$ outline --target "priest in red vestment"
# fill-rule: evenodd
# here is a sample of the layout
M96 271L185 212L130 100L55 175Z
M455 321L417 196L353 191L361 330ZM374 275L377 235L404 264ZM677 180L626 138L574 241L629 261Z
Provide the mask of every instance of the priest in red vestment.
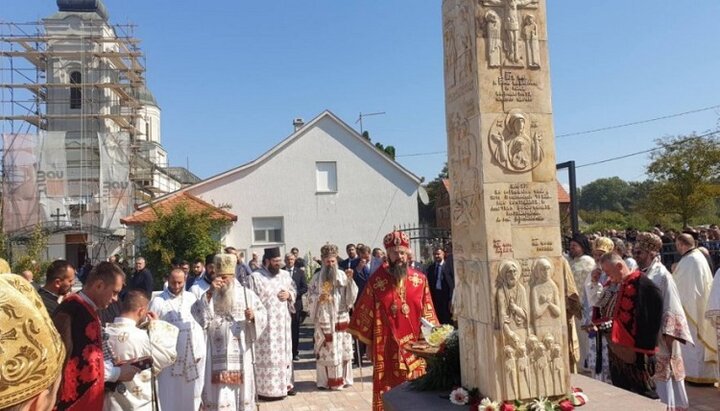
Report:
M423 273L410 267L408 263L409 239L405 233L394 231L383 238L389 261L377 269L370 278L355 306L350 322L349 332L366 344L374 365L373 372L373 411L383 411L382 394L405 381L415 379L425 374L425 361L402 348L406 343L418 340L421 336L420 318L424 318L434 324L438 324L426 277Z

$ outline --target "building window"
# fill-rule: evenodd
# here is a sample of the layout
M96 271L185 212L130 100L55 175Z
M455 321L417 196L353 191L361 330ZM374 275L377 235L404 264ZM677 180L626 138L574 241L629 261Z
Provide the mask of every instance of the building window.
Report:
M262 218L252 218L253 232L253 244L274 243L283 243L283 221L282 217L264 217Z
M336 162L316 162L316 192L337 192L337 169Z
M70 109L80 109L82 102L82 92L80 87L70 87ZM70 72L70 84L81 84L81 73L77 71Z

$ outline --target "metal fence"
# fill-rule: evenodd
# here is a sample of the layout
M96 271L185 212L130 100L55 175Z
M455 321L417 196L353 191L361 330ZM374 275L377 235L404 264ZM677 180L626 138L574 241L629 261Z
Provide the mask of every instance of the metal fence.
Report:
M440 228L425 226L418 226L402 225L394 229L406 233L410 239L410 246L413 251L415 260L422 263L429 262L432 258L432 252L435 247L441 247L445 248L451 244L451 239L450 230Z

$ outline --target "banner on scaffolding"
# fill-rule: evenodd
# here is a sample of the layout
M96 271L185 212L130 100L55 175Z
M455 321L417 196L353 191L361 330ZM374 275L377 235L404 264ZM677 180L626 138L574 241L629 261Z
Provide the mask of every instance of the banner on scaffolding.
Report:
M99 133L101 200L101 206L103 219L102 227L111 230L121 228L120 219L130 214L130 202L133 188L130 182L130 141L128 133L122 132L120 133Z
M3 134L3 227L6 233L11 233L26 227L35 226L39 221L40 214L37 181L37 165L36 150L37 134Z
M70 219L66 204L68 189L68 180L66 150L65 132L42 132L38 135L37 156L37 185L41 214L41 218L45 221L53 221L59 226L66 226L70 224Z

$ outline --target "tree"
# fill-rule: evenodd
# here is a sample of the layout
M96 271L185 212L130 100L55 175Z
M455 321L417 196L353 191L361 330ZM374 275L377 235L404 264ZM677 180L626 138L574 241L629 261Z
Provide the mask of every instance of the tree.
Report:
M601 178L587 184L580 190L579 209L590 211L612 211L622 213L629 211L632 204L630 196L631 185L618 177L612 177L610 178Z
M143 227L144 243L141 248L141 252L154 272L156 285L163 283L165 275L169 273L171 261L175 258L191 261L219 251L221 246L219 239L223 230L230 224L226 221L213 218L210 209L197 212L189 210L186 204L180 203L171 210L165 212L158 208L153 208L157 218Z
M32 271L35 278L41 276L48 264L46 260L48 241L48 234L43 228L41 224L37 224L34 228L27 243L25 250L25 254L16 260L13 268L15 272L19 274L26 270Z
M662 215L673 215L679 217L683 225L689 224L692 219L709 214L714 208L714 198L720 194L720 186L717 182L720 175L720 142L717 137L711 136L701 137L692 135L688 137L673 137L657 140L658 150L652 153L651 162L647 168L647 173L651 180L656 183L649 193L644 208L649 217L655 213Z

